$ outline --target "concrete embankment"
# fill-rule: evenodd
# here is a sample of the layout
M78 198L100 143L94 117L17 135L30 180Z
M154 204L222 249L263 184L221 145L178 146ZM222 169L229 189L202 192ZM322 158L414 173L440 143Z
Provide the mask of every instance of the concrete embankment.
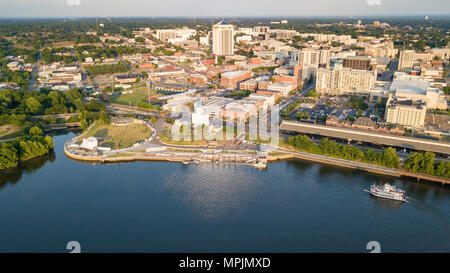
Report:
M450 185L450 180L448 179L432 176L409 172L405 170L384 167L355 161L352 161L331 157L288 150L286 149L278 149L282 153L278 155L270 155L266 158L268 162L274 162L282 160L288 160L297 159L348 168L384 175L396 177L408 177L420 180L424 180L443 184ZM108 163L130 162L139 161L158 161L175 162L192 161L192 156L180 157L160 156L141 154L119 157L87 156L77 155L69 151L64 147L65 154L70 158L81 161ZM208 158L210 162L216 162L215 158ZM235 163L238 164L237 160Z
M287 153L289 154L274 155L270 155L267 157L267 161L271 163L273 162L285 160L289 160L294 159L294 155L291 153Z
M79 155L72 153L65 148L67 147L64 147L64 151L67 157L68 157L75 160L84 161L96 162L101 161L102 157L103 156L85 156Z

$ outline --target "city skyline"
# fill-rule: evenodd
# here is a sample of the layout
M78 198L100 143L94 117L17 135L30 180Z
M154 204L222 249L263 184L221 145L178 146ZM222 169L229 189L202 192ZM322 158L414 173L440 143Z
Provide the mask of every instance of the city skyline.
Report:
M15 17L94 17L164 17L168 16L173 17L261 17L269 16L273 17L282 16L290 17L321 16L387 16L402 15L406 16L421 15L445 15L450 13L450 7L445 0L435 0L431 3L415 0L384 1L380 0L345 0L337 2L328 0L319 0L312 3L304 0L297 1L283 0L278 1L276 7L272 2L267 0L242 2L236 0L224 1L215 1L197 0L189 1L169 0L164 2L131 0L125 5L119 0L98 0L94 1L90 0L44 0L33 1L29 0L5 0L0 11L0 17L6 18Z

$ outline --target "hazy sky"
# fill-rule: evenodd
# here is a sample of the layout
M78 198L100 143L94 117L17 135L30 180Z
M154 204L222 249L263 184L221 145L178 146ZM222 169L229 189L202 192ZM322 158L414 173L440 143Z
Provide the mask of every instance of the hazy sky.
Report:
M435 14L450 15L450 0L445 0L0 0L0 17L72 17L115 16L300 16L331 15L335 16L344 15L430 15Z

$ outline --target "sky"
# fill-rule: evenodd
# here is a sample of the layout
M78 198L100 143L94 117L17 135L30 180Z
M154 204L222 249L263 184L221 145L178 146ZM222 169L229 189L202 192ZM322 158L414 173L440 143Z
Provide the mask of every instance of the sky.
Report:
M0 17L126 17L130 16L149 17L191 17L196 16L200 17L229 16L237 17L242 16L256 17L261 16L268 17L291 16L351 16L356 15L363 16L378 15L382 16L397 15L450 15L450 0L444 0L0 0Z

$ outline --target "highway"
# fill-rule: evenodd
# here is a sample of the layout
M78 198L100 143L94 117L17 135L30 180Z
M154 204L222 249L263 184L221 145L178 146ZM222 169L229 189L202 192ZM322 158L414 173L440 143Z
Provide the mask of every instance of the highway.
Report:
M280 127L280 130L324 136L358 141L371 143L381 145L393 146L403 148L424 151L428 151L441 154L450 155L450 143L441 142L415 138L402 136L391 135L374 132L365 131L345 128L327 126L289 121L283 121Z

